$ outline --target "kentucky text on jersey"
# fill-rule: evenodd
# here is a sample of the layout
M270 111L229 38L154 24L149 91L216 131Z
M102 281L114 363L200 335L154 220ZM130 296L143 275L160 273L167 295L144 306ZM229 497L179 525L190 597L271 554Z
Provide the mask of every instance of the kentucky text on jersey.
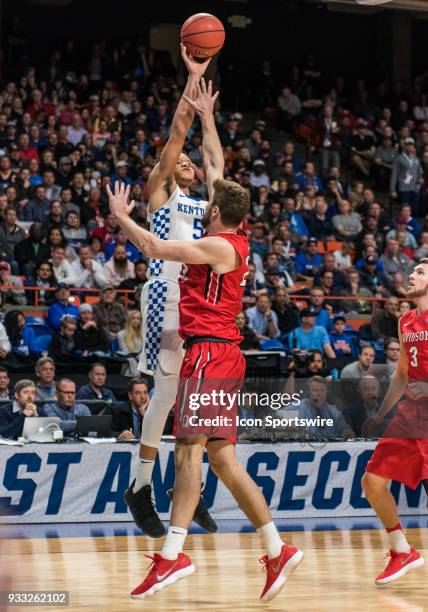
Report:
M204 209L200 207L195 205L185 204L181 202L177 202L177 211L180 212L186 213L190 215L202 218L202 217L204 213Z

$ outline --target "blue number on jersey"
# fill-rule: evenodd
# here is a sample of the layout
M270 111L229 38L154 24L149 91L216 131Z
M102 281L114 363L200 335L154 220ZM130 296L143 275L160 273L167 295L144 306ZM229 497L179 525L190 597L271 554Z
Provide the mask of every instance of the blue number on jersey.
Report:
M194 223L193 230L194 228L193 235L193 239L197 240L201 238L202 237L204 233L204 229L202 225L201 221L198 217L194 219Z

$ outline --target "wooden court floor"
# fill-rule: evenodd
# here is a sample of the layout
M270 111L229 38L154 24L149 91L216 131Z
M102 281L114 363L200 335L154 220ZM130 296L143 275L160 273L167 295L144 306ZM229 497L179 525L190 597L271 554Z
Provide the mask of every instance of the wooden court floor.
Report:
M257 535L253 533L227 533L214 535L190 535L187 542L187 548L197 569L192 576L149 598L138 600L129 599L128 592L143 579L149 560L143 554L160 548L161 542L141 536L132 536L3 540L0 545L1 568L12 576L14 590L69 590L70 606L66 610L113 612L137 610L172 612L210 610L215 611L256 610L263 607L276 612L422 612L428 610L428 529L408 529L410 542L425 554L427 565L412 572L393 585L380 589L373 584L374 575L385 566L384 554L387 550L387 542L383 533L374 530L348 531L312 531L284 533L283 538L305 551L305 558L277 598L270 604L263 606L257 602L265 580L258 559L261 554ZM46 606L31 609L54 610ZM10 610L30 610L13 606Z

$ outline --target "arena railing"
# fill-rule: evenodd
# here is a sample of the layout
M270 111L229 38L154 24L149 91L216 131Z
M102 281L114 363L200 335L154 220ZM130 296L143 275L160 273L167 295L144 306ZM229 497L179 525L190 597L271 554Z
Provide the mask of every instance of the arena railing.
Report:
M57 290L55 286L53 287L44 288L36 286L26 286L18 287L15 285L0 285L0 291L5 290L10 290L21 294L30 291L34 292L34 304L26 304L22 305L16 304L16 306L43 306L40 302L40 292L54 292ZM101 288L87 288L69 287L71 294L79 298L82 294L91 297L98 297L103 289ZM128 309L129 301L129 294L136 294L136 290L130 290L115 288L116 294L124 296L124 307Z

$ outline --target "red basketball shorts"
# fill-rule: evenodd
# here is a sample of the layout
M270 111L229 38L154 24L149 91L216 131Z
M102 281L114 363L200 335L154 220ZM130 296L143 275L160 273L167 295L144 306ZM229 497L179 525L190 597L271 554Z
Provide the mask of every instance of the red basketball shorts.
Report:
M239 392L244 379L246 366L245 360L238 346L231 343L202 342L195 343L186 350L181 369L177 398L174 408L174 433L178 439L197 436L204 436L208 438L226 439L232 442L236 442L236 435L239 398Z

